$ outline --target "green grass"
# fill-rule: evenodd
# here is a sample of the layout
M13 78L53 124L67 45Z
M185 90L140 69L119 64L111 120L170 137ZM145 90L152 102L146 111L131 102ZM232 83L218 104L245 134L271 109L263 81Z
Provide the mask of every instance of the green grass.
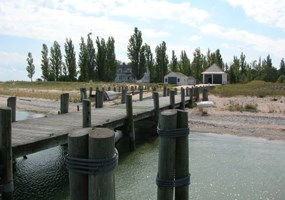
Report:
M260 81L252 81L252 82L244 84L230 84L214 87L216 88L209 93L214 94L223 97L229 97L242 95L247 96L256 96L260 97L271 96L285 96L285 83L272 83Z

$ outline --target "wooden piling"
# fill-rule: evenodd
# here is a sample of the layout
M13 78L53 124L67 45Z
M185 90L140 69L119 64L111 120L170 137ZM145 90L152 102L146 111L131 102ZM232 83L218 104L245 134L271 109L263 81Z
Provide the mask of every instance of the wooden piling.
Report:
M189 108L193 108L193 89L194 91L193 87L189 89L189 94L190 98L189 103Z
M175 95L179 94L178 93L178 92L177 88L174 88Z
M130 145L130 150L135 150L136 147L135 142L135 132L134 127L133 114L132 99L132 95L128 94L126 96L126 107L127 121L126 126L127 124L127 130L126 128L129 137Z
M186 136L177 137L176 140L176 145L175 166L175 179L179 179L187 177L189 174L189 144L188 135L184 135ZM175 199L178 200L188 200L189 198L189 185L186 184L186 185L178 187L175 188ZM177 114L177 128L188 128L188 112L183 111L179 110Z
M170 108L173 109L175 108L175 91L171 90L170 93Z
M110 158L114 155L115 143L114 144L115 136L114 131L104 128L96 128L89 133L89 159L105 159ZM104 172L96 174L90 174L88 180L89 200L115 200L115 186L114 171Z
M153 94L154 96L153 101L154 99L154 117L155 125L157 125L159 120L159 112L160 114L159 105L159 94L158 92L154 92Z
M141 86L139 89L139 100L142 101L143 101L143 88Z
M208 90L205 86L205 88L203 88L203 101L208 101Z
M93 88L94 87L90 87L89 90L89 99L94 96L92 96Z
M12 148L11 135L12 113L11 108L6 107L8 108L1 108L0 111L0 150L1 156L0 154L1 161L0 159L0 164L3 165L2 178L2 200L12 200L13 198L14 185L13 184L13 175L12 154Z
M68 113L69 111L69 93L64 93L60 95L60 113L63 114Z
M166 97L167 95L167 87L165 86L163 86L163 97Z
M121 104L124 104L126 101L126 94L127 92L125 88L122 88L121 99Z
M80 98L81 102L83 99L87 99L86 88L80 88L80 94L81 100Z
M159 152L158 171L158 175L159 179L167 181L170 180L170 181L174 180L175 162L174 164L175 159L176 139L173 137L159 137ZM161 130L165 130L174 129L177 127L177 111L175 110L167 110L160 113L159 124ZM173 187L158 187L157 194L157 200L173 200Z
M154 92L158 91L157 90L157 88L156 87L152 87L152 98L154 98Z
M96 91L96 98L95 107L98 108L102 108L103 106L104 96L104 92L102 91L98 91L100 90Z
M84 129L79 129L71 132L68 136L68 156L78 158L83 158L87 159L88 157L88 133L89 133L91 129L90 128L86 128ZM84 200L88 200L88 175L86 174L79 173L72 170L69 170L69 177L70 195L70 199L73 200L77 200L79 199Z
M89 99L83 99L82 104L82 108L83 124L83 128L87 127L91 127L91 104Z
M181 100L180 109L184 110L185 108L185 90L182 86L181 89Z
M7 100L7 107L10 107L11 109L12 114L11 112L12 115L12 122L15 122L16 120L16 97L9 97Z

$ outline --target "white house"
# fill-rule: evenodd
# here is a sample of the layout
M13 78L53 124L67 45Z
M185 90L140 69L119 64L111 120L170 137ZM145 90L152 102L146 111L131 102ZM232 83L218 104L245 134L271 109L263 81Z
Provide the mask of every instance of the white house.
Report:
M211 84L227 84L227 73L222 70L218 65L214 64L210 66L206 71L202 72L203 76L203 83L206 84L210 83Z
M165 76L164 77L164 83L167 84L182 85L195 84L196 81L195 80L193 77L189 77L183 74L184 73L176 72L171 72Z

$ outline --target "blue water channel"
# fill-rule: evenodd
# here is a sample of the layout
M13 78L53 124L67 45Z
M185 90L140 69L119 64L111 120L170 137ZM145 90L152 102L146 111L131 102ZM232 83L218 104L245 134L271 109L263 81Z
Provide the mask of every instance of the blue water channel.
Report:
M285 200L285 141L269 141L264 139L212 134L191 133L189 139L190 173L191 171L190 199L201 200L257 200L261 199L280 200ZM66 151L66 147L61 146L26 156L28 159L18 158L15 167L14 177L15 189L15 194L14 199L19 200L69 200L68 173L64 164L64 155ZM116 200L156 200L156 196L157 188L155 182L157 172L158 160L158 138L151 140L147 140L137 147L136 152L120 154L120 159L119 164L115 171L116 187Z

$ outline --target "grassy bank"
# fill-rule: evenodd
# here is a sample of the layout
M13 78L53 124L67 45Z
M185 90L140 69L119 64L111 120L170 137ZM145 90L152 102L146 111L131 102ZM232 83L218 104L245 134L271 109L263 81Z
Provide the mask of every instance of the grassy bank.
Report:
M247 96L256 96L260 97L271 96L285 96L285 84L283 83L272 83L260 81L252 81L252 82L244 84L229 84L221 86L217 86L214 90L211 91L211 94L217 95L223 97L229 97L242 95Z

